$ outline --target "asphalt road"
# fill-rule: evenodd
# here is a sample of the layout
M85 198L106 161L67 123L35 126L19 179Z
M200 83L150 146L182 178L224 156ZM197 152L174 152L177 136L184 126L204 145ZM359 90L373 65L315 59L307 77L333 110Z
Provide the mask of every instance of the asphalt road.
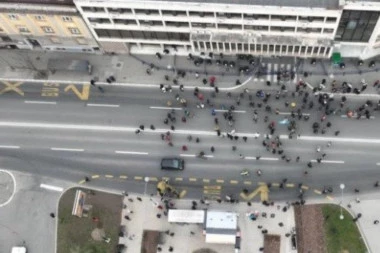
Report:
M212 185L218 185L218 180L223 181L220 194L238 194L242 188L255 188L259 182L279 183L285 178L294 185L283 189L271 188L270 199L293 199L297 194L296 186L300 183L308 186L310 190L307 194L314 197L312 190L329 186L339 192L339 183L345 183L347 192L352 192L355 187L363 193L373 190L374 181L380 180L378 171L380 162L378 154L380 139L376 126L380 117L375 111L371 120L343 118L345 109L354 109L361 105L365 99L349 98L347 104L342 111L328 117L323 123L330 121L332 125L324 135L312 133L311 123L316 121L322 124L320 119L323 114L317 106L304 112L310 114L309 121L297 120L298 139L288 139L287 127L277 123L290 115L291 108L284 106L284 101L301 103L301 97L292 97L289 92L286 98L275 100L274 90L268 104L281 111L280 115L265 113L263 108L258 108L256 104L264 102L254 96L253 89L240 100L240 106L236 102L241 91L232 92L232 98L228 98L225 92L221 92L211 101L216 109L227 108L232 105L236 107L234 127L230 127L223 118L223 111L217 113L222 133L235 129L239 136L247 136L249 141L232 141L227 138L217 137L215 130L214 118L211 114L211 108L206 105L206 109L198 109L195 105L197 100L189 89L184 92L161 93L158 88L105 87L105 94L93 87L88 87L88 92L80 85L69 88L67 84L47 85L40 83L26 83L19 86L20 90L12 90L1 95L0 104L0 156L2 167L77 182L89 175L112 175L116 178L125 175L128 179L148 177L157 178L170 177L176 186L186 188L189 196L197 197L201 194L205 180L210 180ZM262 144L268 123L263 122L264 115L269 115L269 122L274 121L277 129L274 135L279 135L283 144L284 153L292 159L289 163L283 160L280 155L266 151ZM159 167L161 158L167 156L183 156L186 162L186 169L182 172L161 171ZM176 116L175 131L172 132L174 146L170 147L159 135L168 131L170 127L162 122L170 110L165 103L172 101ZM187 119L186 123L181 122L184 110L174 97L178 93L189 102L188 109L193 117ZM98 186L122 189L126 187L122 180L109 180L90 182ZM321 154L315 151L318 145L322 147L321 153L326 153L325 160L320 164L315 161ZM193 156L204 150L209 159L200 159ZM253 95L256 108L249 107L248 94ZM135 131L142 123L147 130L136 136ZM188 142L187 135L200 138L200 143ZM252 173L247 177L241 177L240 172L245 167ZM259 120L257 124L252 121L254 109L258 110ZM331 107L338 108L339 97L336 97ZM305 164L309 161L313 161L313 168L309 170ZM263 173L259 178L255 172L260 169ZM210 91L202 91L206 97L210 97ZM188 151L182 151L182 145L188 145ZM209 150L212 145L216 148L214 154ZM329 140L333 141L331 147L325 146ZM336 130L340 131L340 136L333 136ZM261 135L256 139L252 136L257 132ZM155 126L155 130L148 129L151 124ZM300 162L295 161L296 156L300 156ZM236 146L237 150L232 152L232 146ZM261 160L256 160L256 156L261 156ZM304 170L310 172L306 176Z

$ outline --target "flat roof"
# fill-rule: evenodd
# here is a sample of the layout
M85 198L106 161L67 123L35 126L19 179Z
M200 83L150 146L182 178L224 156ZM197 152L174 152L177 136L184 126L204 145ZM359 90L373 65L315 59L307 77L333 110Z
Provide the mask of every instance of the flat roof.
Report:
M250 5L272 6L283 7L300 7L317 8L334 9L338 9L339 5L339 0L149 0L152 1L173 2L202 3L227 4Z
M74 4L73 0L0 0L0 3L8 3L17 4L24 3L31 4L50 5L69 5L73 6Z
M230 212L216 211L207 211L206 218L206 222L205 226L206 230L211 228L224 229L237 229L237 213Z

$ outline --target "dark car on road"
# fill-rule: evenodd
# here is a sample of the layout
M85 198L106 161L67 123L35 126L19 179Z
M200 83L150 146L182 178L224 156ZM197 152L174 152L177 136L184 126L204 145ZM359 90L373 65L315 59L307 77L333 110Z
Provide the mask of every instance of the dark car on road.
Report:
M163 158L161 162L161 169L164 170L183 170L184 168L184 160L180 158Z

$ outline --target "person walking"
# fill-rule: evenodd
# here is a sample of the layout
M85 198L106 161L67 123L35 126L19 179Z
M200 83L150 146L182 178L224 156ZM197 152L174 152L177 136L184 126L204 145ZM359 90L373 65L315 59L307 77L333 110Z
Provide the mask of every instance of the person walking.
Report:
M212 147L210 149L213 154L215 150L214 146L210 146Z

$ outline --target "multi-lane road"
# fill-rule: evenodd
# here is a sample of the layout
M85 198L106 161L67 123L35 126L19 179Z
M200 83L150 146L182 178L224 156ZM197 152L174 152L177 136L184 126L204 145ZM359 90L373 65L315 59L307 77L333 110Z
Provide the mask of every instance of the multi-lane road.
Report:
M253 89L242 98L240 106L235 105L237 98L242 89L232 92L232 99L227 97L225 92L220 92L212 102L216 107L222 133L236 129L238 136L247 136L249 141L232 141L227 138L217 137L211 108L201 109L196 108L192 88L180 93L176 88L172 93L161 93L157 86L142 88L123 86L107 86L104 93L88 85L1 82L0 87L0 156L1 168L18 170L78 182L86 176L96 175L105 176L104 180L92 180L91 184L119 189L128 189L127 181L147 177L158 180L163 177L170 177L173 184L182 189L186 189L187 195L193 197L203 193L213 195L238 194L244 188L255 189L259 183L271 183L276 186L286 177L288 185L282 190L277 187L271 187L270 199L293 199L298 195L296 188L300 182L308 189L307 195L318 198L318 190L328 185L338 192L340 183L345 183L348 193L357 188L364 192L374 190L373 184L380 179L380 158L378 154L380 142L377 126L380 115L375 113L371 120L355 120L344 117L344 112L338 112L327 119L332 125L325 135L313 135L311 124L315 121L320 122L321 113L317 106L304 112L310 114L310 121L298 121L298 132L300 136L296 139L289 139L287 127L277 123L289 116L290 108L284 106L284 101L300 103L300 97L275 99L273 94L268 104L280 110L280 114L269 114L270 121L275 121L277 125L275 134L280 136L285 154L291 157L292 161L286 162L278 155L266 151L262 144L268 123L263 122L265 113L263 108L257 108L259 119L258 123L253 122L253 108L249 107L248 95L252 94L256 104L260 102ZM167 156L182 156L186 162L186 169L182 172L160 171L160 159ZM166 106L169 99L173 104L177 118L172 134L174 147L170 147L160 136L171 128L162 122L171 109ZM192 117L185 123L181 122L184 110L173 97L178 93L187 100ZM222 106L227 107L234 103L236 123L232 128L224 121ZM318 145L322 147L322 153L328 154L321 164L316 163ZM366 99L349 98L347 103L353 109ZM246 167L251 173L249 177L241 177L240 171ZM199 143L187 141L188 134L201 139ZM200 159L194 156L203 150L209 159ZM137 135L135 131L142 123L146 130ZM307 169L307 161L312 161L313 169ZM259 169L264 173L259 178L255 172ZM189 151L182 151L182 145L187 145ZM216 148L214 154L209 150L212 145ZM210 91L204 91L205 97L209 97ZM326 147L327 141L332 141L331 147ZM333 136L338 129L341 135ZM232 146L236 146L237 150L232 152ZM300 155L300 162L294 161ZM304 174L305 169L309 171L308 175ZM153 123L155 130L149 128ZM261 135L254 139L256 133Z

